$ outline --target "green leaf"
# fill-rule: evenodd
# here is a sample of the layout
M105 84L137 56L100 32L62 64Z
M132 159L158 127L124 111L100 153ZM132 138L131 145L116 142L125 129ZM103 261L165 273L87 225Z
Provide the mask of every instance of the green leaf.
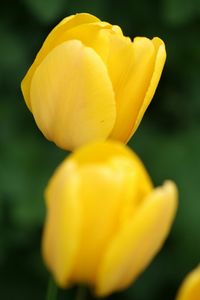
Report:
M180 25L184 24L193 19L196 15L196 14L198 7L197 3L195 1L181 0L164 0L163 3L163 11L164 17L167 22L168 23L174 25Z
M63 12L64 8L66 8L67 0L24 0L25 4L27 5L29 9L32 13L34 15L41 21L47 23L51 21L56 20L61 13Z

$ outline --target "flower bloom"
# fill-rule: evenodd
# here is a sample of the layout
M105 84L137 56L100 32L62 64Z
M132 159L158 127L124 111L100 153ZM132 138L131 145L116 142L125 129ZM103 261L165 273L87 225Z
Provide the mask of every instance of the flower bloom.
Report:
M57 283L62 287L67 287L73 284L82 283L91 286L97 296L105 296L115 291L123 289L130 285L147 266L160 249L169 231L176 212L177 202L177 190L175 184L167 180L162 187L154 188L150 179L142 163L137 156L124 145L117 142L106 141L89 144L81 148L64 161L58 168L48 184L45 194L46 198L47 212L43 236L43 255L47 266L54 276Z
M187 275L180 288L177 296L176 300L199 300L200 298L200 266L199 266Z
M144 37L136 37L132 43L130 38L124 36L120 28L101 21L93 15L82 13L64 18L49 34L22 82L22 90L26 103L33 115L38 126L46 138L54 142L60 147L67 150L72 150L79 146L97 139L103 140L110 138L123 142L127 142L136 130L153 96L160 78L166 57L164 42L158 38L149 39Z

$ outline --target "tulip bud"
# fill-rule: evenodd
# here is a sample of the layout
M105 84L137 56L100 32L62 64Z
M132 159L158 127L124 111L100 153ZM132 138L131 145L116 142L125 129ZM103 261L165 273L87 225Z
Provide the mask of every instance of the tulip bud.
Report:
M177 190L175 184L167 180L162 187L154 188L150 179L142 163L137 156L124 145L116 142L96 142L80 149L66 159L58 168L48 184L46 191L46 197L47 213L43 237L43 255L47 266L53 274L58 285L62 287L68 287L74 284L81 283L91 286L97 296L105 296L111 293L128 287L148 265L161 247L168 234L175 215L177 204Z
M49 34L22 82L22 91L27 105L32 113L39 128L46 138L54 142L60 147L67 150L72 150L81 145L99 139L103 140L110 138L125 142L129 140L137 128L153 96L159 81L165 61L166 55L164 43L158 38L149 39L142 37L135 38L133 43L130 38L124 36L120 28L104 22L89 14L83 13L64 18Z
M200 298L200 266L199 266L187 275L182 284L178 293L177 300L199 300Z

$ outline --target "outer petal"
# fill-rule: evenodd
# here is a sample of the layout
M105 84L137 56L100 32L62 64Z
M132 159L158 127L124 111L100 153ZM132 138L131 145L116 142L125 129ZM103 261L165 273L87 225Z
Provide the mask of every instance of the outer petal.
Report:
M110 51L112 59L108 60L108 67L111 73L111 77L116 97L117 111L117 117L116 122L110 137L126 143L136 129L146 109L152 98L158 83L163 67L165 59L165 51L164 44L160 42L161 46L158 48L158 39L150 40L146 38L135 38L133 45L130 41L123 39L119 40L118 36L116 40L113 44L114 49ZM120 45L116 46L116 42Z
M100 20L94 16L90 14L85 13L81 13L64 18L50 33L47 37L42 46L36 57L34 62L28 71L22 82L21 86L24 98L25 98L26 103L30 110L31 110L30 96L30 88L32 77L37 67L49 52L55 47L59 44L59 42L60 36L68 30L79 25L88 23L97 22Z
M114 96L111 82L108 75L107 70L103 62L93 49L83 46L80 41L73 40L62 44L52 50L38 67L34 74L31 85L31 101L32 111L38 126L46 137L54 142L62 148L70 150L94 139L100 138L105 139L110 133L113 127L115 121L116 111Z
M139 125L144 114L153 97L159 81L161 76L162 72L166 59L166 53L165 46L163 42L163 41L158 38L154 38L152 41L154 45L156 54L156 58L155 61L153 74L147 91L144 100L140 109L134 126L130 135L128 139L133 135Z
M56 184L57 178L52 180L46 192L46 198L48 207L43 236L42 250L44 259L48 267L54 275L56 280L60 286L70 286L69 276L72 270L80 239L80 223L81 213L77 195L77 189L78 175L74 169L62 171L59 175L59 185Z
M144 269L149 263L161 247L168 233L175 214L177 203L177 191L175 185L171 182L166 182L162 188L158 188L149 196L148 196L144 203L135 215L133 219L126 223L121 230L111 242L100 265L96 286L96 294L100 296L104 296L114 291L122 289L128 286Z
M199 266L195 269L188 275L187 276L183 282L182 286L181 286L177 296L176 300L196 300L200 299L200 266Z

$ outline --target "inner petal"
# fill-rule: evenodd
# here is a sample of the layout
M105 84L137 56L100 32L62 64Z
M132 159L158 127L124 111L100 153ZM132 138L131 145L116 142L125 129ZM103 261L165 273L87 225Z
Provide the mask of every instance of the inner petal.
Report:
M140 108L141 107L152 76L155 58L155 51L153 43L149 40L145 38L138 38L132 43L128 40L121 39L117 36L114 36L111 50L107 65L115 93L115 97L117 110L117 118L112 132L110 137L126 143L129 138L137 118Z
M130 205L130 199L132 199L132 206L134 206L134 194L137 189L137 184L134 180L134 174L130 174L116 173L114 169L99 165L84 167L80 173L80 181L78 189L79 201L80 205L82 208L81 229L79 245L75 260L75 263L70 280L72 282L79 282L93 284L95 283L96 275L99 264L106 247L119 226L121 226L121 212L128 203L129 207L126 209L133 209Z

